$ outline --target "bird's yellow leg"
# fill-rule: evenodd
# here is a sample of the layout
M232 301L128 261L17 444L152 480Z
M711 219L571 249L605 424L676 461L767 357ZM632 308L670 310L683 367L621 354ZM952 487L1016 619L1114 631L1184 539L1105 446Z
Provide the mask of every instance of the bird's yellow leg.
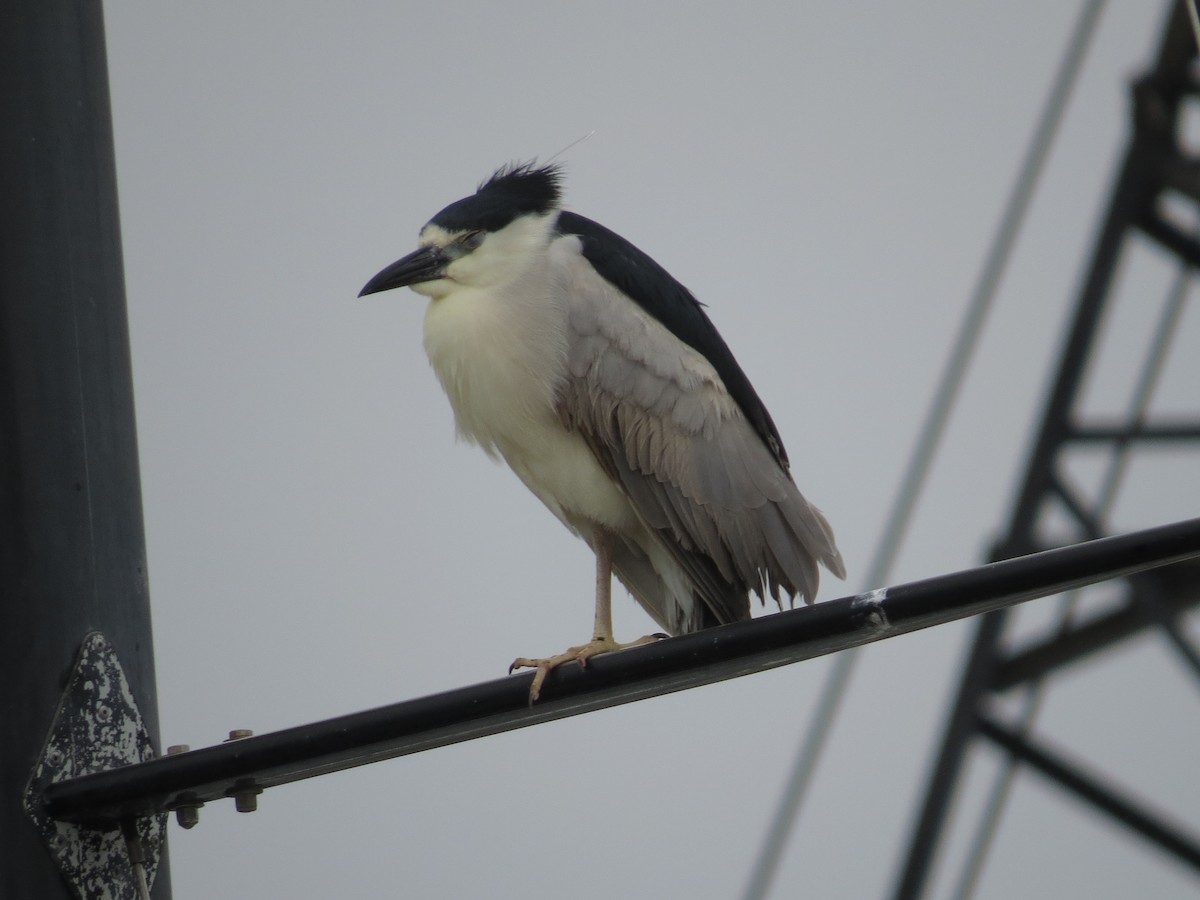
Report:
M612 582L612 536L607 530L597 529L593 542L596 561L595 588L595 613L592 643L614 643L612 636L611 586Z
M573 647L557 655L546 658L518 658L509 666L510 673L518 668L536 668L537 672L530 687L530 703L539 699L541 688L549 672L563 663L576 660L582 667L586 667L587 661L594 656L656 641L668 636L662 633L650 634L629 643L619 643L612 636L611 592L612 574L612 535L606 530L597 528L592 543L596 558L596 595L593 637L588 643Z

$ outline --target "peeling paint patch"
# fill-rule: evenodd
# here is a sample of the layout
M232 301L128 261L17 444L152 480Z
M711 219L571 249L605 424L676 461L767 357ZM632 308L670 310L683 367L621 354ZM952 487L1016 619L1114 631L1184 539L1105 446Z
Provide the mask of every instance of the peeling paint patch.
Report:
M24 808L42 835L48 851L80 900L139 900L138 882L117 822L110 830L84 827L50 819L42 808L41 797L48 784L155 758L152 743L124 672L109 641L97 632L87 635L24 797ZM137 819L135 828L145 853L145 879L152 886L165 837L165 815Z
M851 608L856 610L866 607L870 608L866 615L867 621L875 631L880 632L890 631L892 627L886 611L885 604L888 592L888 588L880 588L859 595L851 602Z

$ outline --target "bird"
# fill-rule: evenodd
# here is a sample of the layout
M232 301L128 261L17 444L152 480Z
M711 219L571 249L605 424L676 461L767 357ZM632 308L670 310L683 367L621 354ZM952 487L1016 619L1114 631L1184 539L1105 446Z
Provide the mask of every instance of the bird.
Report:
M596 557L592 639L550 657L518 657L508 669L535 668L528 701L537 701L550 671L572 660L583 666L598 654L750 618L750 596L816 600L820 565L844 580L845 567L828 520L797 489L779 430L743 370L694 295L641 249L598 223L563 207L563 166L534 161L502 165L471 194L446 206L420 229L417 249L373 275L359 297L406 286L429 300L424 319L423 347L453 410L458 437L507 463L524 484ZM663 631L626 643L614 640L611 611L613 574Z

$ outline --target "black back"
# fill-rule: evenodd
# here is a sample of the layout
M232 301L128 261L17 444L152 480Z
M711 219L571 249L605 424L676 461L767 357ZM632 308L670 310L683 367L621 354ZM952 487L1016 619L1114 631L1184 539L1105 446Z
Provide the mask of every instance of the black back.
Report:
M679 339L703 355L715 369L733 398L763 441L786 470L789 464L779 433L767 410L727 345L705 313L699 301L654 260L627 240L601 225L575 213L564 211L558 216L557 227L560 233L574 235L580 239L584 256L602 277L633 300Z

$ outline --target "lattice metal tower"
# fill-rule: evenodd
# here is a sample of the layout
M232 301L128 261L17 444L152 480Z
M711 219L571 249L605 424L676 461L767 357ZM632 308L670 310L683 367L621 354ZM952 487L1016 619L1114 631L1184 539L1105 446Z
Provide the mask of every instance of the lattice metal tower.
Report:
M1193 495L1200 510L1200 384L1196 384L1188 410L1161 410L1154 401L1160 375L1172 359L1200 354L1200 348L1179 342L1181 316L1196 302L1194 280L1200 264L1200 144L1194 131L1200 120L1200 92L1195 41L1183 1L1171 9L1153 67L1132 84L1132 131L1083 282L1016 501L992 558L1005 558L1104 535L1138 485L1124 476L1142 465L1159 465L1167 449L1183 476L1177 490ZM1200 884L1200 839L1156 810L1162 798L1144 799L1119 786L1119 773L1099 775L1084 750L1052 747L1031 732L1043 690L1064 670L1088 656L1110 650L1151 628L1166 638L1160 644L1200 683L1200 655L1181 618L1200 602L1200 567L1193 563L1163 569L1062 597L1056 620L1033 636L1015 639L1009 610L981 618L930 774L893 896L910 899L924 895L969 748L985 741L1007 757L977 832L978 838L958 878L958 895L970 894L1009 784L1016 775L1033 770L1193 870ZM1157 322L1138 353L1101 353L1107 327L1120 327L1122 304L1139 304L1142 317L1157 303ZM1170 285L1165 300L1121 289L1122 266L1159 266ZM1099 411L1089 384L1103 383L1106 397L1125 392L1123 412Z

